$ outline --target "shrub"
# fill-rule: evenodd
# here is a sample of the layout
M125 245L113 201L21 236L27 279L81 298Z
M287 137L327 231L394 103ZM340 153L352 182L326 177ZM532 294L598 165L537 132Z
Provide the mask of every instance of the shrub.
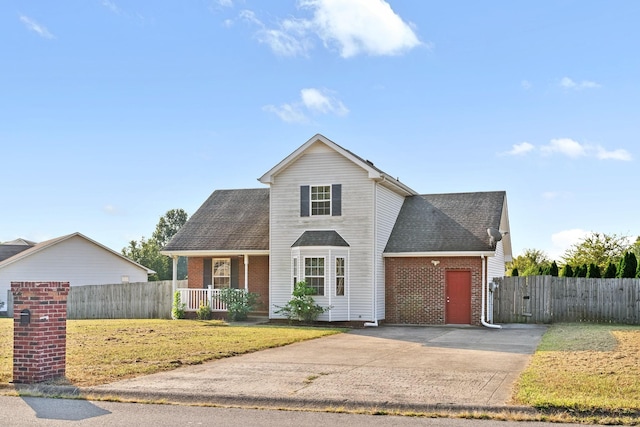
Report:
M557 277L559 274L559 270L556 261L553 261L550 266L549 270L549 274L552 276Z
M205 302L200 304L199 308L196 312L196 316L198 320L210 320L212 311L208 303L209 302Z
M220 290L218 298L226 305L228 313L228 320L233 321L246 320L248 316L248 313L252 311L258 300L259 296L258 294L239 289L225 288Z
M587 276L589 278L601 278L601 274L599 266L598 267L595 263L591 263L588 265Z
M514 268L513 267L511 274L512 277L517 277L519 276L519 272L517 268L518 267Z
M185 310L186 304L181 302L180 291L175 291L174 296L172 308L172 318L175 319L183 319L185 316Z
M314 289L307 286L306 282L302 281L295 284L292 299L288 301L284 307L276 306L279 310L276 310L275 313L285 315L290 321L293 320L301 321L305 323L310 323L316 320L319 316L321 314L331 309L331 307L323 307L315 303L315 301L312 296Z

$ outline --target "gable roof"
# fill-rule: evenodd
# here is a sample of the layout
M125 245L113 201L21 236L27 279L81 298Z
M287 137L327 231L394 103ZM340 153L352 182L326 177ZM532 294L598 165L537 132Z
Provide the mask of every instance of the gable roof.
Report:
M17 254L26 250L32 246L24 245L20 245L2 244L0 247L0 262L12 257Z
M306 150L312 145L316 143L321 143L332 149L345 157L368 172L369 178L379 182L383 185L404 196L413 195L417 195L418 193L397 179L387 174L378 168L370 161L364 159L344 148L320 134L314 136L258 179L265 184L271 184L278 173L285 169L293 162L303 155Z
M489 227L499 229L506 196L504 191L491 192L436 194L406 197L385 249L385 255L408 253L480 253L493 254L495 249L491 244L487 231Z
M294 243L291 247L310 246L329 246L338 247L342 246L346 247L351 246L334 230L327 230L325 231L305 231Z
M9 258L0 261L0 269L49 248L76 236L88 241L97 246L140 268L145 270L149 275L156 272L141 265L119 253L89 238L78 232L69 234L33 245Z
M189 219L181 228L161 252L167 255L194 255L208 253L223 252L228 254L236 252L253 252L267 254L269 249L269 195L270 191L267 187L258 189L220 190L215 190L204 203Z

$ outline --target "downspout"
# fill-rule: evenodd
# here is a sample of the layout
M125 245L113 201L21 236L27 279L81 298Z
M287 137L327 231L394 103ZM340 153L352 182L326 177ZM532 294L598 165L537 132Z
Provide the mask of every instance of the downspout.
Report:
M245 254L243 255L244 261L244 287L246 292L250 291L249 290L248 279L249 254Z
M486 291L487 286L486 281L487 281L486 276L486 259L484 255L481 256L482 262L482 275L481 290L482 288L481 297L481 318L480 320L482 325L489 328L498 329L503 328L499 325L491 324L485 321L485 302L486 294L488 294L487 289Z
M377 255L377 188L377 184L374 180L373 193L373 213L374 211L373 220L373 271L373 310L372 314L373 322L365 322L364 325L366 327L378 327L378 321L376 313L377 305L376 307L377 299L377 273L376 275L377 267L376 261Z

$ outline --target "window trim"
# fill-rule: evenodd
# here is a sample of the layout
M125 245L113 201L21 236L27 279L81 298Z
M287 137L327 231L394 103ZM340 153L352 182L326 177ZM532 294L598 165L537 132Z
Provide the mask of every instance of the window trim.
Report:
M212 258L211 265L212 272L211 273L211 284L213 289L218 289L231 288L232 286L231 280L232 274L232 265L231 258ZM216 262L226 262L228 265L228 276L216 275ZM228 280L227 286L220 287L216 287L216 278L227 278Z
M333 202L333 185L329 184L321 184L319 185L309 185L309 215L312 217L321 217L332 216ZM313 191L314 188L318 189L319 187L328 188L328 199L314 200L313 197L314 192ZM314 213L314 203L328 203L328 207L323 207L322 210L327 213L318 214L320 213ZM325 194L324 190L321 194ZM318 210L318 208L315 209Z
M322 279L322 293L316 293L311 295L314 296L323 297L327 295L326 289L327 277L327 269L326 256L304 256L304 260L303 273L304 280L308 287L319 290L321 289L312 285L308 278L313 278ZM307 275L307 261L312 259L322 260L322 276L318 275ZM315 268L312 266L310 266L310 268ZM315 267L316 268L320 267Z
M334 257L334 278L335 282L334 291L334 295L337 297L344 297L346 294L347 283L346 285L347 277L347 259L346 255L339 255ZM342 259L342 273L340 276L338 273L338 259ZM338 291L340 288L338 283L339 279L342 279L341 289L342 291L340 294Z

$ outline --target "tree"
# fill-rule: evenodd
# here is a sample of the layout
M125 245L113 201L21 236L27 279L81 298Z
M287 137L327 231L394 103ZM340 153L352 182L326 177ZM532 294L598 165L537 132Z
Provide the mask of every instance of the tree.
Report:
M628 236L622 236L614 234L610 234L592 232L566 251L562 258L565 263L573 265L588 265L593 263L602 268L606 267L609 261L618 263L624 253L629 250L630 245Z
M179 230L188 220L188 214L182 209L173 209L166 212L165 215L160 218L152 237L159 245L160 250L166 246ZM178 257L177 270L177 276L178 280L184 279L187 275L187 257ZM169 262L169 269L171 277L169 277L165 280L171 279L173 274L173 264L171 260Z
M122 249L122 254L128 258L150 269L155 271L155 273L149 276L149 280L155 281L158 280L167 280L172 276L169 267L168 258L160 253L157 243L153 240L146 240L143 236L139 242L133 240L129 242L129 246Z
M596 263L590 263L588 267L586 277L591 278L600 278L601 276L600 267L595 264Z
M517 277L519 276L519 272L517 268L518 267L514 268L513 268L511 272L511 276L513 277Z
M562 269L561 274L562 277L574 277L574 272L570 264L565 264Z
M541 266L543 270L549 266L551 262L543 251L536 249L525 249L524 253L516 258L506 266L507 268L512 270L517 269L520 276L526 276L539 275Z
M638 266L637 265L637 258L633 252L626 252L621 260L619 264L617 277L622 278L634 278L636 275Z
M572 277L580 277L585 278L587 275L588 268L586 264L584 264L576 267L574 271L574 276Z
M558 277L559 273L558 265L557 265L556 261L553 261L550 266L549 271L549 273L551 276Z
M170 280L173 276L173 264L171 260L160 253L161 250L187 221L187 215L185 211L181 209L168 210L160 219L150 239L146 240L144 235L139 242L134 240L130 241L129 246L122 249L122 254L132 260L157 272L149 277L150 280ZM180 280L185 278L187 274L186 258L181 256L178 260L178 279Z
M608 264L604 274L604 278L615 278L617 275L617 270L616 266L611 260Z

